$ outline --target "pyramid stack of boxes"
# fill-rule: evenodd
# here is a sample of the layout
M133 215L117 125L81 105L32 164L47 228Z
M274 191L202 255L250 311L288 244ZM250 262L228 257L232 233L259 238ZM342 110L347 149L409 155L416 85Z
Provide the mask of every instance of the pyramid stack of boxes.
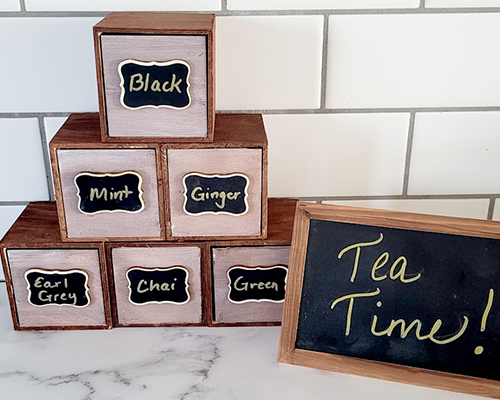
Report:
M30 203L1 242L2 259L15 329L82 329L138 326L278 324L281 319L295 205L295 199L267 199L267 139L261 115L214 114L214 16L152 13L113 13L94 26L94 33L100 113L72 114L50 143L56 202Z

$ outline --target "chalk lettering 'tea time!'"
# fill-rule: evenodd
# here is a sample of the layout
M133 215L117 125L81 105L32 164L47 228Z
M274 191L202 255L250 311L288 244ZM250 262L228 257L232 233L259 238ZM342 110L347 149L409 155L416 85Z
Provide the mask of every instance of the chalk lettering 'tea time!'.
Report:
M370 333L375 336L386 336L391 337L394 333L404 340L413 329L417 341L429 340L435 344L442 345L450 343L460 338L465 332L469 323L469 318L464 315L462 324L450 334L448 333L439 335L443 323L441 319L436 320L426 333L422 333L424 328L421 319L417 318L409 322L402 319L392 319L387 328L381 329L378 325L379 320L377 315L373 315L370 329ZM422 274L407 275L408 259L404 256L400 256L387 268L390 257L389 252L383 252L373 261L370 273L371 281L378 282L388 279L405 284L410 284L422 278ZM347 294L336 299L332 302L330 308L334 309L342 303L347 302L347 309L345 331L345 336L349 336L352 324L353 312L356 300L372 298L376 299L381 293L381 289L377 287L375 289L367 292ZM357 275L363 248L378 246L384 240L381 232L379 238L369 242L361 242L350 245L342 249L338 254L338 259L342 259L349 252L354 251L354 259L350 282L354 283ZM382 307L382 302L377 300L376 307Z

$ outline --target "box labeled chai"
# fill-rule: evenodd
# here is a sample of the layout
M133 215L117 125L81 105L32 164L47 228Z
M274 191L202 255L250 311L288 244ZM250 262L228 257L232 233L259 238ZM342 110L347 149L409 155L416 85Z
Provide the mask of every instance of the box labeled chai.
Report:
M109 266L109 273L113 311L113 326L162 326L185 325L206 325L207 281L203 270L205 254L205 244L139 243L106 243Z

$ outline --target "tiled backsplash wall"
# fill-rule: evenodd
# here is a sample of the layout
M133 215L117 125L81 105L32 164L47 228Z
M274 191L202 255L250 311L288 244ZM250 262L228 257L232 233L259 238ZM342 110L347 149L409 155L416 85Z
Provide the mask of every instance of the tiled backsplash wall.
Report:
M98 111L93 47L92 26L110 11L162 11L213 12L217 15L216 44L216 98L218 112L263 112L269 140L269 194L274 197L295 196L308 200L458 216L500 220L500 4L500 0L117 0L0 0L0 238L29 201L53 199L47 144L70 112Z

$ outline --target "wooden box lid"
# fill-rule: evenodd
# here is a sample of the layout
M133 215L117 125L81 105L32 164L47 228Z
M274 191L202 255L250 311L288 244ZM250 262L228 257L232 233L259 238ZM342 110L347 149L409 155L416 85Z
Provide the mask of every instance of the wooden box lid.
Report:
M29 248L44 247L48 245L60 247L73 247L77 244L62 243L61 238L58 221L58 216L55 202L33 202L28 205L21 215L13 225L0 243L1 248ZM91 247L93 243L86 243L84 247Z
M263 239L222 240L210 241L208 245L221 247L228 246L242 246L246 245L251 246L280 245L290 245L291 243L293 230L295 211L298 200L290 198L268 198L268 211L267 238Z
M215 14L185 14L163 13L125 12L116 12L110 14L94 26L94 31L98 32L121 33L134 33L161 34L167 32L171 34L207 34L214 29L215 19Z
M210 148L233 147L245 147L252 148L261 147L267 149L268 141L262 117L260 114L216 114L215 121L215 129L213 142L181 143L166 143L163 147L170 148Z
M139 143L131 141L131 143L111 143L102 141L99 118L99 113L72 113L57 133L50 142L50 148L148 148L157 147L159 144L139 142Z

